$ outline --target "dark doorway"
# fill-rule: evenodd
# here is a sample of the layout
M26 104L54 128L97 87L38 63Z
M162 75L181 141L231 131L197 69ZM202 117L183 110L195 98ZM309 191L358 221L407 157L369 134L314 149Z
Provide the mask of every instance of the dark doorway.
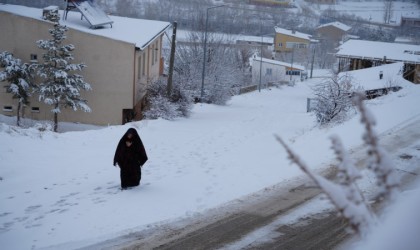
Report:
M123 109L123 111L122 124L123 124L133 121L135 116L135 111L134 113L133 109Z

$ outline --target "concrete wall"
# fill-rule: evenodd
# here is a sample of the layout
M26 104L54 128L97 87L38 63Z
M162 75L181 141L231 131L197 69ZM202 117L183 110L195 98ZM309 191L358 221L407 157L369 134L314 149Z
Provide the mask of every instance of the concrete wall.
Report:
M256 59L252 61L252 83L256 85L260 85L260 68L261 70L261 85L265 85L270 82L277 82L286 81L290 80L290 76L286 76L286 68L285 66L277 65L269 63ZM271 75L266 72L271 69Z
M114 125L123 123L123 109L133 109L144 97L146 85L159 76L160 68L162 35L143 51L136 50L135 45L75 30L69 29L63 44L72 44L76 47L73 53L74 59L73 63L84 63L88 66L82 72L74 72L83 76L86 82L91 83L92 91L81 92L83 98L87 99L92 112L88 113L63 109L58 117L60 121L78 122L90 124L105 125L109 124ZM0 51L8 51L13 53L15 57L20 58L25 62L29 62L31 54L36 54L41 63L43 51L36 46L36 40L50 40L51 36L48 31L53 28L53 24L49 22L15 15L0 11L0 29L3 33L0 37ZM52 120L53 115L50 111L52 107L39 102L37 96L33 97L29 106L24 109L24 117L41 120ZM0 87L0 114L9 115L16 115L17 101L12 99L10 94L5 93L5 89ZM143 61L142 56L146 62L144 76L139 71L140 65ZM4 111L4 106L13 106L13 112ZM32 107L38 107L40 112L31 112ZM152 56L156 60L152 65ZM150 55L155 50L155 56Z

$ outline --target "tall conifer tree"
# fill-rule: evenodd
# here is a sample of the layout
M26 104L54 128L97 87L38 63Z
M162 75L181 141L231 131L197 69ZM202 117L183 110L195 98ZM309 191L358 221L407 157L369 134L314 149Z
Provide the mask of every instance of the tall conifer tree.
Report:
M61 26L58 22L54 24L54 28L49 30L52 37L50 40L41 40L37 41L37 46L46 52L43 55L43 63L38 65L38 75L43 79L39 85L38 91L39 95L39 100L49 105L53 106L52 112L54 113L54 130L56 133L58 126L58 115L61 111L61 108L71 107L75 112L79 109L89 113L91 110L86 100L82 99L80 93L81 90L91 90L90 84L84 81L84 77L74 72L80 71L87 66L83 63L75 64L69 63L74 59L72 53L76 47L72 44L62 45L62 43L66 38L65 32L69 29L65 26Z

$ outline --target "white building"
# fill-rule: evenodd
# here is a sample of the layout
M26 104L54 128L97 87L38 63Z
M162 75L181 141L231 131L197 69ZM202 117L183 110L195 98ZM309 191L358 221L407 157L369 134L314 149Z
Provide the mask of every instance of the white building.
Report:
M273 60L259 57L255 55L251 57L252 75L252 83L256 85L260 85L264 86L268 84L273 83L292 82L297 80L301 80L301 76L304 76L305 71L305 67L297 64L294 64Z

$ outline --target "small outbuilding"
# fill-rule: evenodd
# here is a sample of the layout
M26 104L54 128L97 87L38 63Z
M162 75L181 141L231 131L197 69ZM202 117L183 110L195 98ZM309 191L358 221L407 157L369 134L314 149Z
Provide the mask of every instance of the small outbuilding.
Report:
M417 84L420 83L420 45L415 45L372 41L356 40L349 40L340 46L336 55L339 61L339 71L355 70L378 66L391 63L399 62L403 62L404 66L402 71L403 77L407 80Z
M301 80L301 76L304 75L305 67L297 64L293 64L260 57L255 55L251 58L252 74L252 83L255 85L261 85L265 86L270 84L281 83L287 83L292 82L297 80Z

